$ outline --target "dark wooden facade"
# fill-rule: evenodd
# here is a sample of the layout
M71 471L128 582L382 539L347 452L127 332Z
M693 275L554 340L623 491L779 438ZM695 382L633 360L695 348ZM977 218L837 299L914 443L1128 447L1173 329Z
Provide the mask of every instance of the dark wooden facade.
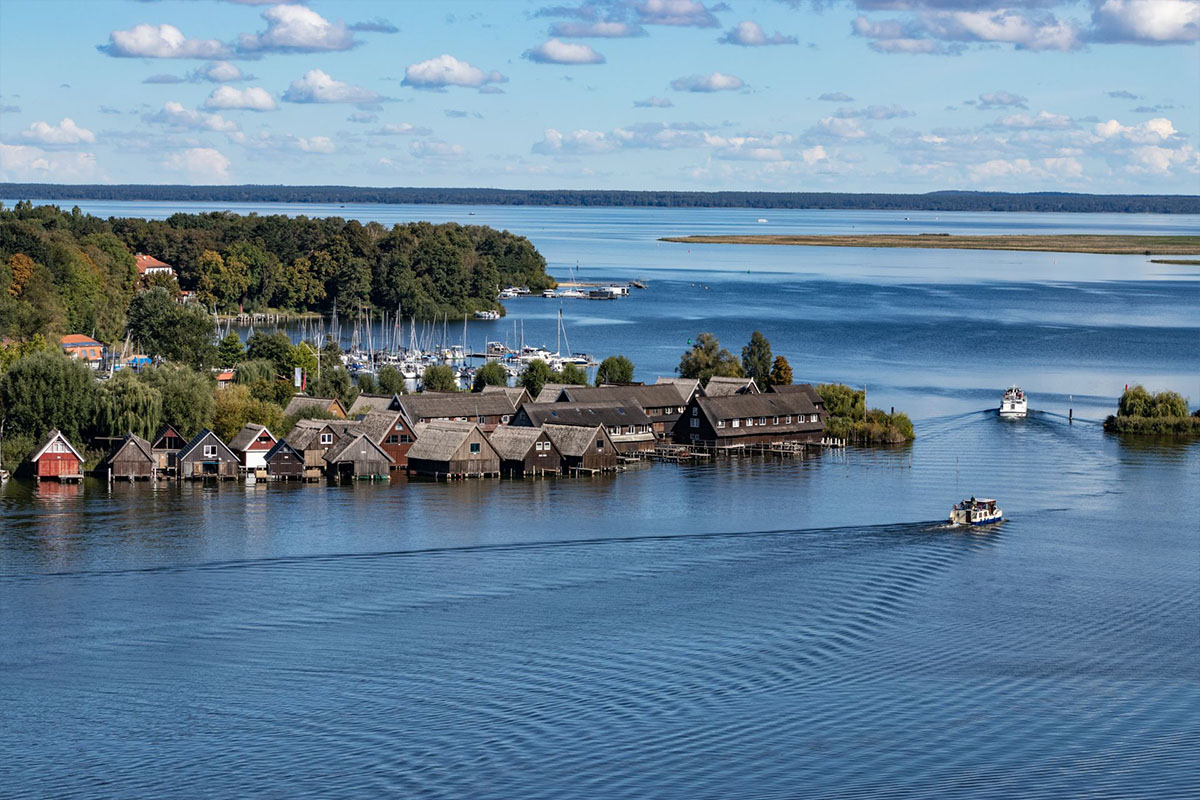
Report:
M598 387L576 386L565 386L555 402L569 402L582 404L613 403L625 407L638 407L649 418L656 438L669 437L677 421L682 415L690 397L685 387L672 383L650 385L638 384L606 385Z
M606 429L599 425L594 426L546 425L541 428L562 456L564 472L602 472L615 471L618 467L619 451Z
M418 426L417 441L408 452L407 470L411 473L442 479L500 476L500 457L478 424L466 422L436 422Z
M325 453L324 459L328 476L336 480L366 480L387 479L390 471L390 459L387 453L362 432L348 431L337 444Z
M827 413L816 407L805 392L738 394L717 397L695 396L674 429L674 440L679 443L702 444L719 448L733 448L788 443L819 443L823 435Z
M151 480L157 477L157 461L150 442L130 432L118 445L106 460L106 471L109 480Z
M236 480L239 474L240 459L212 430L204 429L181 449L176 457L178 477L190 480L214 479L219 480L232 479Z
M500 474L515 477L561 474L563 467L563 457L544 430L537 428L510 426L498 427L489 434L489 440L500 457Z
M173 426L167 424L161 428L152 441L152 450L156 462L155 466L156 474L162 477L175 477L177 470L177 465L176 461L178 453L188 442Z
M392 470L401 469L407 465L407 453L416 440L416 430L407 422L398 410L370 411L358 420L358 429L369 437L388 454Z
M264 460L267 477L272 480L305 480L305 464L304 455L289 444L286 439L280 439L265 456Z
M656 442L651 419L636 405L627 406L615 403L580 403L557 402L545 404L537 403L524 404L511 423L517 426L541 427L548 425L566 425L588 427L603 425L620 453L633 453L653 450Z

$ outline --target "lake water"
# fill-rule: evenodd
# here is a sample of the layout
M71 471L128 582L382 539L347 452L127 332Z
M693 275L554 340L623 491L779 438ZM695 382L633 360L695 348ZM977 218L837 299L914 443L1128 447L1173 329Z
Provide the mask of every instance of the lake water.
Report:
M1099 430L1126 382L1175 389L1200 400L1200 270L1129 257L987 252L672 245L659 235L738 232L1198 232L1198 217L404 206L247 206L234 210L485 223L530 236L559 277L646 279L651 287L619 301L510 300L506 320L468 325L471 343L516 336L553 346L560 306L574 350L630 355L642 379L671 374L688 339L707 329L735 352L757 328L792 362L798 380L839 380L867 386L872 404L911 412L919 438L907 448L837 451L802 460L743 459L699 466L648 465L607 478L344 486L6 486L0 492L0 786L5 796L622 797L1162 797L1195 794L1200 771L1200 443L1122 441ZM1010 520L990 532L961 532L942 524L952 502L972 494L998 497ZM1002 422L989 412L1012 381L1028 390L1034 412L1025 422ZM166 217L180 205L79 203L90 213Z

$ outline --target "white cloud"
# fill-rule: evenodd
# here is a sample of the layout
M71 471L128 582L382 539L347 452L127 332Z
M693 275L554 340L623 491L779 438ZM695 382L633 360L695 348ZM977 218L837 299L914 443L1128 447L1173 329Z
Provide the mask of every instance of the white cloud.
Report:
M758 23L751 21L742 21L719 38L718 42L743 46L759 46L797 44L797 39L793 36L787 36L778 32L769 37Z
M381 96L365 88L335 80L322 70L314 69L309 71L301 78L292 82L282 96L283 101L295 103L370 103L380 101Z
M562 133L555 129L545 129L543 140L533 145L532 152L549 155L561 153L579 154L586 153L592 154L613 152L620 146L603 132L583 129Z
M589 64L601 64L605 62L605 57L586 44L563 42L555 37L525 52L522 57L537 63L578 65Z
M248 87L242 90L229 86L220 86L214 90L206 100L204 106L211 109L237 109L257 111L268 111L276 109L277 105L272 95L264 89L256 87Z
M425 159L448 160L463 160L468 156L463 146L451 144L438 140L420 140L413 142L410 146L410 152L415 157Z
M1147 173L1163 175L1171 175L1175 167L1181 167L1190 173L1200 173L1200 152L1195 151L1191 146L1186 145L1180 148L1174 149L1155 146L1145 146L1134 148L1130 154L1133 160L1127 167L1127 171L1134 173Z
M1032 160L1024 158L1010 159L991 159L968 167L968 178L974 183L990 186L998 185L1010 180L1026 181L1031 180L1051 181L1066 179L1077 179L1083 177L1083 168L1079 161L1073 158L1049 158Z
M670 99L656 96L652 96L642 100L634 101L634 107L643 108L670 108L674 105Z
M230 177L229 169L231 165L230 160L214 148L194 147L168 154L162 163L163 168L171 171L185 173L190 181L198 183L208 183L227 182Z
M819 145L801 150L801 159L805 164L810 166L822 161L827 160L828 156L824 147Z
M402 135L427 135L431 132L429 128L415 126L409 123L406 122L402 123L387 123L376 129L369 132L369 135L379 136Z
M1021 114L1015 114L1001 118L995 123L996 127L1016 129L1041 129L1048 130L1070 128L1074 123L1069 116L1056 114L1042 110L1037 115Z
M232 132L237 130L237 125L233 121L227 120L218 114L206 113L186 108L181 104L175 101L168 101L158 113L144 116L145 121L167 125L173 128L185 130L207 130L219 132Z
M738 77L718 72L714 72L709 74L681 77L671 81L670 87L678 91L701 92L711 92L737 90L744 87L744 82Z
M1009 43L1018 49L1037 50L1072 50L1084 46L1083 32L1076 24L1035 8L1027 12L1004 7L968 4L972 7L954 8L954 3L939 3L937 8L921 3L896 3L892 4L871 4L873 8L885 7L914 11L910 16L898 19L873 20L861 15L851 23L854 34L872 39L871 47L879 52L953 54L961 53L967 43Z
M730 160L771 161L783 161L784 157L781 148L790 146L794 140L790 135L782 134L769 137L747 136L718 136L705 134L704 143L713 148L715 157Z
M267 9L262 16L268 22L267 30L256 34L242 34L238 40L238 50L249 53L276 51L281 52L319 52L348 50L355 45L353 35L344 22L331 23L319 14L303 6L293 5L280 5Z
M237 65L227 61L218 61L210 63L199 69L193 71L189 76L193 81L207 81L217 83L227 83L250 79Z
M1177 132L1171 121L1165 118L1159 117L1142 122L1132 126L1124 126L1116 120L1111 120L1096 124L1094 129L1097 136L1103 139L1111 139L1118 138L1131 143L1156 145L1175 136Z
M35 122L26 130L20 134L23 139L45 145L72 145L82 143L94 143L96 138L93 132L79 126L70 118L65 118L57 125L52 125L42 121Z
M335 152L335 146L333 142L329 137L321 136L315 136L310 138L297 138L296 143L300 150L311 153L330 154Z
M981 93L978 97L978 108L985 110L1000 108L1027 108L1028 98L1007 91L999 90L994 92Z
M115 57L146 58L173 58L206 59L222 58L229 54L229 47L217 40L188 39L178 28L168 24L157 25L139 24L128 30L111 31L109 44L97 47L100 51Z
M833 93L822 93L817 99L821 101L838 102L853 102L854 98L843 92L835 92Z
M0 143L0 178L10 181L51 182L76 182L97 177L97 168L95 154L88 152L61 152L49 153L37 147L21 145L9 145Z
M645 31L639 25L616 21L560 21L553 25L550 32L552 36L571 38L623 38L641 36L645 35Z
M854 119L835 117L826 117L821 120L818 126L820 132L842 139L856 139L865 138L867 134Z
M403 85L426 89L439 89L447 86L484 87L488 84L503 82L508 80L497 71L487 72L464 61L460 61L449 54L444 54L438 57L409 65L406 69Z
M696 0L644 0L636 5L635 9L641 22L645 24L691 27L718 27L719 23L709 8Z
M1200 3L1195 0L1105 0L1096 5L1092 17L1094 29L1093 38L1098 41L1143 43L1152 44L1194 42L1200 40Z
M836 111L835 116L843 118L859 118L880 120L915 116L915 113L898 105L894 104L890 106L873 105L860 109L841 108Z

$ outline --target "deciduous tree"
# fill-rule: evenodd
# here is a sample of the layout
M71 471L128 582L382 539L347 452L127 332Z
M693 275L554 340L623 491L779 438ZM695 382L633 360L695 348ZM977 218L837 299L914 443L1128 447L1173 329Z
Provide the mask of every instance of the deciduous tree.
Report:
M761 332L754 331L748 344L743 347L741 365L745 375L753 379L759 387L765 388L770 385L770 378L772 363L772 354L769 342Z
M489 361L475 371L472 387L474 391L479 392L487 385L502 386L508 386L508 373L504 366L497 361Z
M696 379L705 385L711 377L717 376L728 377L743 377L743 370L738 361L728 350L721 348L718 340L712 333L701 333L691 348L682 355L678 371L682 377Z
M634 365L631 360L622 355L606 357L598 366L595 379L596 386L607 384L632 383L634 377Z
M771 370L769 381L770 385L780 386L791 385L794 380L792 368L787 360L784 356L780 355L775 357Z
M452 368L445 365L429 365L424 371L422 378L422 391L431 392L453 392L458 391L458 384L457 379Z

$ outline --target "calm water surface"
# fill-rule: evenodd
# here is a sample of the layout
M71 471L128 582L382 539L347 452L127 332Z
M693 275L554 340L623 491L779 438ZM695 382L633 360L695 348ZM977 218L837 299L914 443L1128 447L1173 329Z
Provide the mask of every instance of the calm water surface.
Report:
M910 410L920 437L911 447L826 454L804 460L746 459L700 466L651 465L608 478L344 487L8 485L0 492L0 788L5 797L387 796L410 797L1195 797L1200 743L1200 444L1122 441L1098 429L1124 384L1135 380L1200 396L1200 284L1194 271L1126 257L659 245L657 235L769 228L994 231L1196 231L1195 218L1055 215L923 215L769 212L763 227L756 211L399 207L281 208L392 221L420 217L492 224L529 235L563 277L578 259L584 278L646 276L652 288L617 302L562 301L574 349L631 355L642 378L671 372L689 336L710 329L736 350L757 327L793 362L798 378L866 383L873 404ZM558 301L511 301L505 321L470 326L471 340L524 337L553 344ZM998 496L1010 520L990 532L961 532L941 524L952 501L971 494ZM1023 422L1001 422L988 412L1010 381L1026 386L1036 412ZM163 216L176 209L152 204L93 204L95 213Z

